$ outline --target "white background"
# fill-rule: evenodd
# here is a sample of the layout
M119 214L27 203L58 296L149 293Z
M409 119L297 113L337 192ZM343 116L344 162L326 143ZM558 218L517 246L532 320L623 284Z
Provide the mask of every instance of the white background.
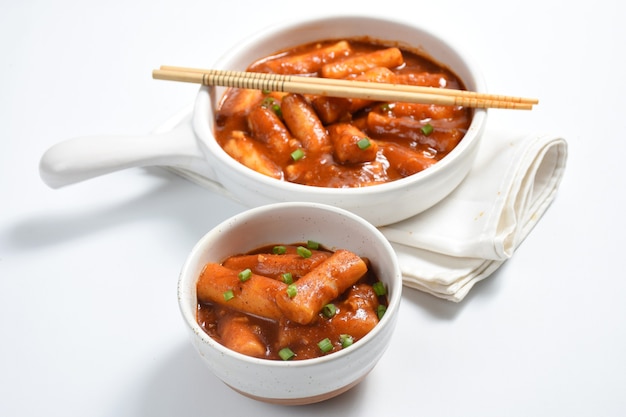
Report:
M626 280L624 269L626 119L623 100L626 95L624 52L626 32L618 1L490 1L346 2L146 1L1 1L0 15L0 416L140 416L243 415L266 416L321 415L366 416L622 416L626 414ZM513 257L458 304L406 289L397 332L387 353L364 382L346 394L318 405L288 408L253 401L231 391L204 368L188 340L176 302L176 278L189 249L212 226L244 208L159 168L130 169L58 190L49 189L38 176L39 158L51 146L67 138L96 134L141 134L151 131L193 101L197 86L151 80L151 70L163 64L207 67L228 50L229 46L266 26L311 9L363 13L401 18L445 32L479 62L492 92L541 98L540 105L530 112L495 110L490 113L489 127L559 134L568 139L570 154L566 173L555 202Z

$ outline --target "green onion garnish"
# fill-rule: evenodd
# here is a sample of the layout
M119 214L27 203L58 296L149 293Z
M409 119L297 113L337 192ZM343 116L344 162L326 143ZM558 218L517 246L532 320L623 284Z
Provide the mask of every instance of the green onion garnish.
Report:
M291 153L291 156L294 161L297 161L303 158L304 156L304 152L301 148L297 149Z
M266 108L271 110L280 118L282 118L282 110L280 104L278 104L277 100L272 97L265 97L261 103L261 107ZM268 90L262 90L263 94L268 94L272 91Z
M380 281L379 281L375 283L374 283L372 287L377 296L381 296L386 294L387 292L385 285Z
M322 314L327 318L332 318L336 313L336 307L334 304L330 303L328 304L326 304L322 309Z
M297 293L297 289L296 285L292 283L287 286L287 295L291 298L295 297Z
M427 136L431 134L432 133L434 129L432 125L429 123L428 123L421 127L421 129L422 133Z
M224 300L227 301L232 300L230 299L234 298L234 292L232 290L228 290L223 293Z
M340 336L340 340L342 347L342 348L346 348L353 344L354 341L352 336L348 334L341 334Z
M278 353L281 358L282 359L286 361L292 359L294 356L295 358L295 353L289 348L288 347L280 350Z
M281 276L282 281L286 284L288 284L288 285L293 283L293 278L292 273L286 272L288 273L283 273Z
M286 247L284 246L274 246L272 250L273 254L282 254L286 253Z
M333 349L333 345L329 338L326 338L318 342L318 346L323 353L326 353L332 350Z
M239 271L238 277L241 282L244 282L250 279L252 275L252 272L250 268L248 268L244 270L240 272Z
M364 150L370 147L371 145L371 143L368 137L364 137L357 142L357 147L358 145L359 149Z
M298 246L297 248L297 252L300 256L304 258L308 258L312 256L312 252L308 249L302 246Z
M312 240L308 240L307 243L307 248L313 250L318 250L320 246L321 245L317 242Z
M380 105L380 107L381 111L386 112L390 111L391 109L391 107L389 103L384 103Z
M377 308L377 314L379 321L383 317L385 313L387 308L385 305L381 304L379 304Z

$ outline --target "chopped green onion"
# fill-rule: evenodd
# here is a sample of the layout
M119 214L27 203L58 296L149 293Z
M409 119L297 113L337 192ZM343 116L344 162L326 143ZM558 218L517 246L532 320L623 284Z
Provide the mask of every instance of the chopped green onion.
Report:
M302 246L298 246L297 248L297 252L300 256L304 258L308 258L312 256L312 252L308 249Z
M333 349L333 345L329 338L326 338L318 342L318 346L323 353L326 353L332 350Z
M318 242L312 240L308 240L307 243L307 248L312 250L316 250L319 249L320 245Z
M358 145L359 149L364 150L370 147L371 145L371 143L368 137L364 137L357 142L357 147Z
M380 105L380 107L381 111L386 112L390 111L391 109L391 107L389 103L384 103Z
M342 348L346 348L353 344L354 341L352 336L348 334L341 334L340 336L340 340L342 347Z
M293 278L292 273L286 272L288 273L283 273L281 276L283 282L288 285L293 283Z
M328 304L326 304L322 309L322 314L327 318L332 318L336 313L336 307L334 304L330 303Z
M264 89L263 88L262 92L264 95L268 95L271 91L272 90Z
M224 300L227 301L232 300L230 299L234 298L234 292L232 290L228 290L223 293Z
M274 246L272 250L272 253L275 254L285 254L286 252L286 247L284 246L278 245L280 246Z
M290 348L286 347L286 348L281 349L278 353L282 360L283 359L285 361L292 359L294 356L295 358L295 354Z
M432 125L429 123L428 123L421 127L421 129L422 133L427 136L431 134L432 133L434 129Z
M301 148L297 149L291 153L291 156L294 161L297 161L303 158L304 156L304 152Z
M382 320L382 318L386 312L387 308L385 305L381 304L379 304L377 308L377 315L380 321L381 318Z
M372 287L377 296L381 296L386 294L387 292L385 285L380 281L375 282Z
M277 100L270 96L266 97L265 97L261 103L261 107L266 108L271 110L280 118L282 118L282 110L280 105L277 101ZM263 94L268 94L272 91L268 90L262 90Z
M292 283L287 286L287 295L291 298L295 297L297 293L297 289L296 285Z
M244 282L250 279L252 275L252 272L250 268L248 268L244 270L240 272L239 271L238 277L241 282Z

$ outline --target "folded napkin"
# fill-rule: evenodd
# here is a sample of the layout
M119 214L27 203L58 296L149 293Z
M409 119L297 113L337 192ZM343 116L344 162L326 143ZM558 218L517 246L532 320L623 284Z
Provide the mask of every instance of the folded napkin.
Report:
M567 144L564 139L549 135L521 134L486 130L476 160L469 174L453 193L432 208L407 220L380 228L397 252L403 273L404 285L456 302L461 301L475 283L487 277L508 259L540 219L554 198L564 171L567 155ZM231 194L219 183L190 171L176 168L167 168L182 177L220 194L233 198ZM186 108L159 128L157 132L169 130L181 123L189 123L191 109Z
M562 138L549 135L519 134L486 130L476 161L469 174L459 186L441 202L428 210L407 220L380 228L397 252L401 266L405 285L456 302L461 301L475 284L492 273L510 257L540 219L554 198L564 172L567 156L567 142Z

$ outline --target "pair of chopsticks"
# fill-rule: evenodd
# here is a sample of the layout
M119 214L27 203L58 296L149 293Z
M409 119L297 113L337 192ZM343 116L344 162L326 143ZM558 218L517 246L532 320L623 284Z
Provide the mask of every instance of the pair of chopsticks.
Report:
M291 75L285 75L225 70L187 68L170 66L162 66L151 73L154 79L194 83L210 86L218 86L304 94L311 94L324 96L365 99L375 101L397 101L415 103L460 106L478 108L491 108L531 110L534 104L538 103L538 99L478 93L470 91L361 81L332 79Z

